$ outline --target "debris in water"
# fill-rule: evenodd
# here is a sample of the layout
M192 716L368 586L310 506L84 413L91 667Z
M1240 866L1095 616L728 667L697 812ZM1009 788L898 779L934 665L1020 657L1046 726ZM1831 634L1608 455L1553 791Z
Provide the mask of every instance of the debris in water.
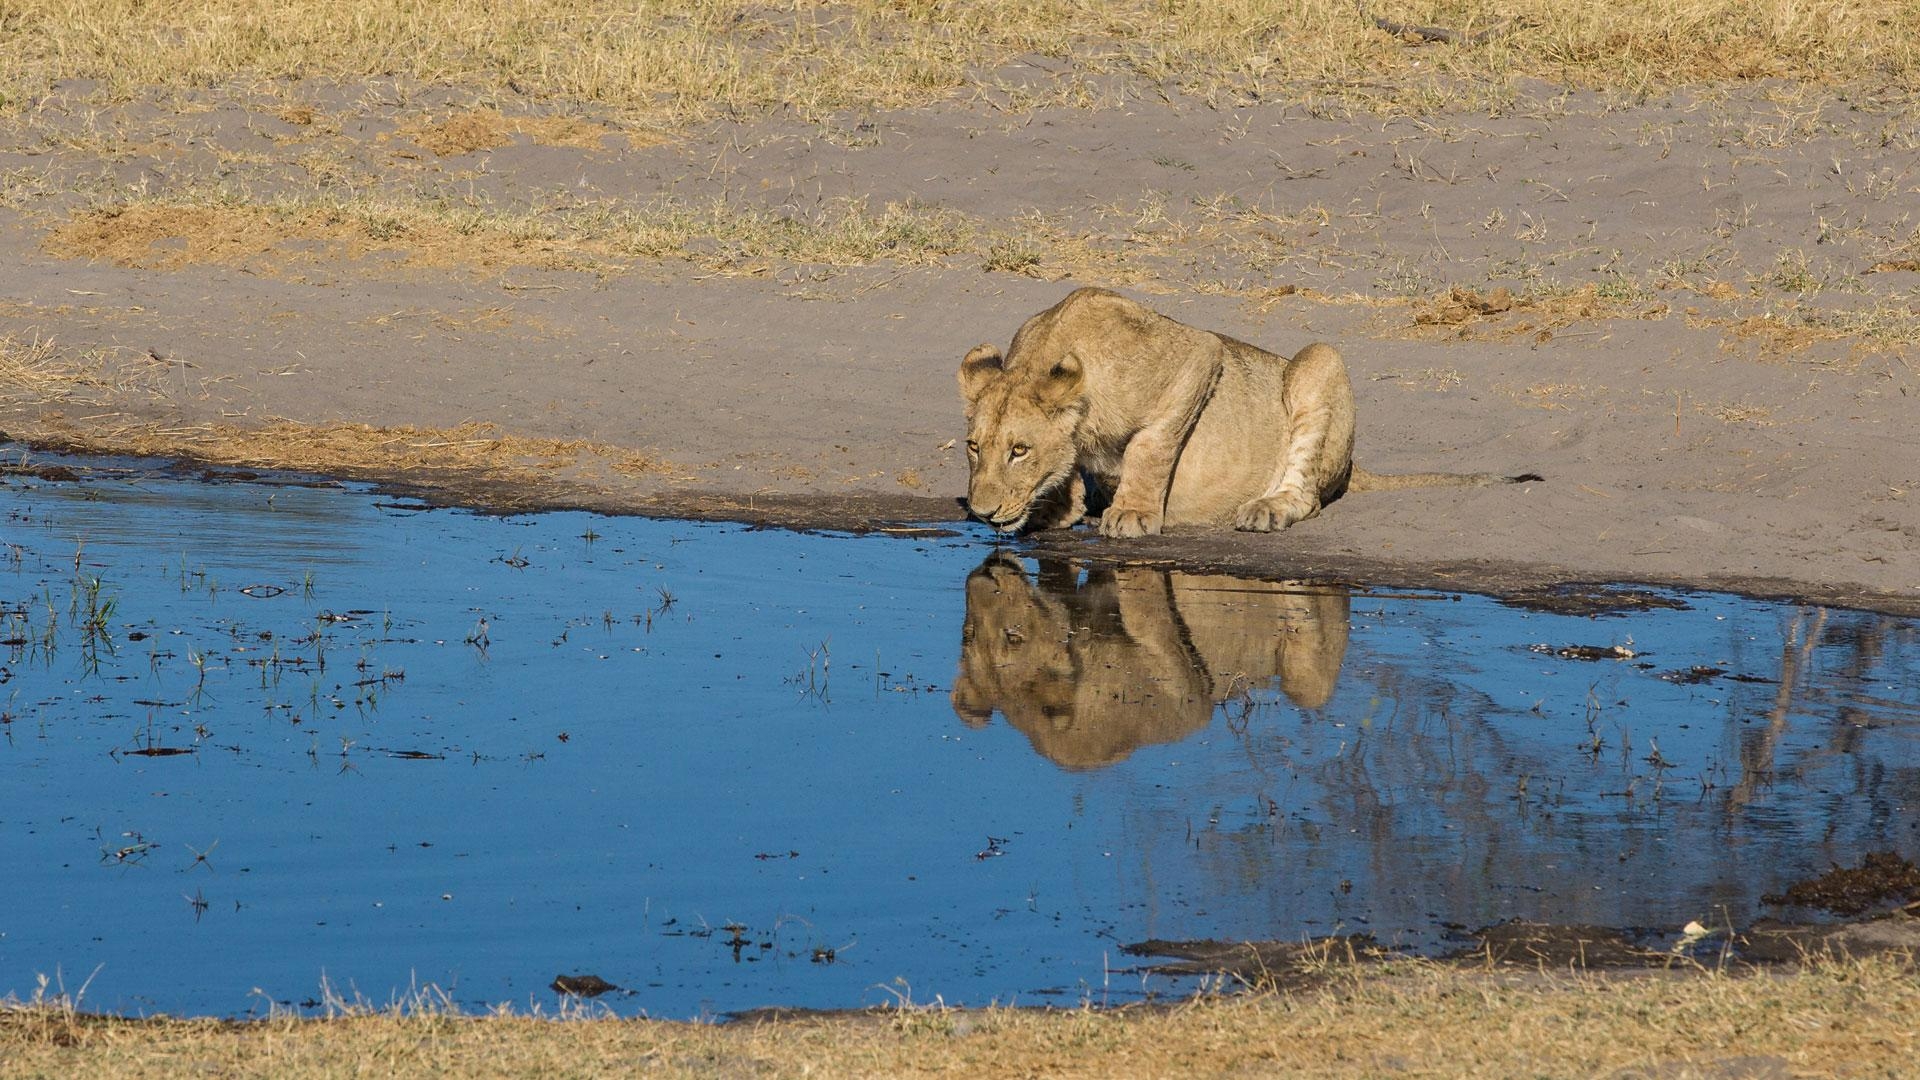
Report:
M1529 651L1571 660L1589 661L1631 659L1641 654L1627 646L1617 644L1609 646L1581 645L1569 645L1557 647L1542 643L1529 645Z
M1920 867L1892 851L1867 853L1858 869L1835 866L1826 874L1793 884L1782 894L1764 895L1761 900L1766 904L1816 907L1844 915L1855 915L1886 903L1898 903L1920 898Z
M594 974L588 974L572 976L562 974L556 976L550 985L551 989L558 993L575 997L592 998L611 992L618 991L622 988Z

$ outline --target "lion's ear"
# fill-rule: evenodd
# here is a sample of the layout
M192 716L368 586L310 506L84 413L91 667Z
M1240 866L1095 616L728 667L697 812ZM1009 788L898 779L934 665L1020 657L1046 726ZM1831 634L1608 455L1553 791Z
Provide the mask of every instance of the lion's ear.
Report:
M1033 389L1036 401L1044 407L1051 409L1061 408L1078 398L1081 394L1084 383L1084 372L1080 362L1073 354L1068 353L1055 362L1052 367L1036 378Z
M1004 370L1002 353L998 347L989 343L983 343L970 350L960 364L958 376L962 396L969 403L975 401L984 391L989 381Z

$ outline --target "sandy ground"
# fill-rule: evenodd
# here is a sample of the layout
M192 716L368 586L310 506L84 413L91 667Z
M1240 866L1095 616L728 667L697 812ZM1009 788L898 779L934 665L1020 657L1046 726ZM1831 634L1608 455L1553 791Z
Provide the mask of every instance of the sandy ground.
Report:
M276 420L446 427L482 420L507 433L646 451L661 467L622 473L580 462L509 498L494 478L427 472L390 478L440 485L462 499L842 525L958 520L965 479L956 362L973 343L997 341L1078 284L1112 284L1180 319L1288 352L1316 338L1336 342L1351 364L1361 416L1356 460L1374 470L1538 471L1546 481L1490 490L1353 495L1280 536L1192 532L1123 545L1080 533L1041 540L1099 554L1227 565L1268 576L1323 576L1504 591L1561 581L1675 582L1920 612L1920 378L1907 345L1920 316L1913 208L1920 186L1920 137L1901 107L1831 92L1755 86L1631 102L1553 93L1503 115L1317 116L1285 102L1219 110L1143 92L1125 109L1006 112L980 102L807 123L779 116L714 124L664 144L544 145L524 130L487 149L430 148L406 130L468 108L450 95L295 86L273 101L216 95L94 108L55 97L0 122L0 334L133 371L113 391L0 393L0 433L47 445L212 424L254 429ZM717 201L803 217L854 199L950 211L1021 255L998 263L975 250L828 263L728 251L725 241L572 265L505 250L476 261L400 234L349 245L293 234L252 243L162 221L133 231L71 226L87 208L222 190L262 202L322 186L498 208ZM311 101L313 112L286 119L286 98ZM1485 303L1503 285L1521 301Z

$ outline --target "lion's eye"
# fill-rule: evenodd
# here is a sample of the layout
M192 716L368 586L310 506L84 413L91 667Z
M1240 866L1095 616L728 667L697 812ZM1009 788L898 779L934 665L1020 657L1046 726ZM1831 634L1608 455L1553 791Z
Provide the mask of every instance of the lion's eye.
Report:
M1020 630L1016 628L1005 628L1004 634L1009 644L1016 645L1022 644L1026 639L1024 633Z
M1010 448L1009 460L1016 461L1026 456L1029 452L1029 447L1023 444L1016 444Z
M973 440L968 440L966 444L967 452L971 455L977 455L979 448L978 443Z

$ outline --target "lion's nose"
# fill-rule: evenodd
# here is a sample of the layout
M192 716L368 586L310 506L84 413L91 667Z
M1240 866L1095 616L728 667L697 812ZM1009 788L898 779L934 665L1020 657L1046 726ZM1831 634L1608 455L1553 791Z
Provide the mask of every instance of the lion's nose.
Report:
M1025 512L1024 505L995 504L989 507L980 503L970 496L966 503L969 513L976 519L1002 530L1021 518Z

